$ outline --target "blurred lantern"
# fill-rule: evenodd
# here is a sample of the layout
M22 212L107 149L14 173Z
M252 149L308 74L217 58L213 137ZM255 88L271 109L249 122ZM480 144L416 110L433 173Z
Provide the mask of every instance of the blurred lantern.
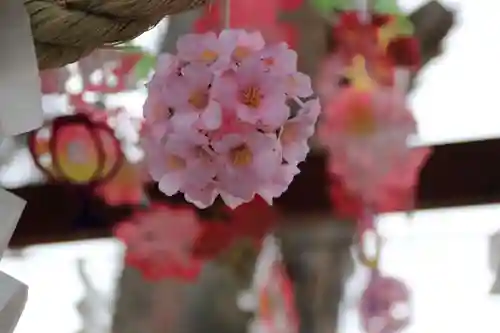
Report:
M410 293L406 285L395 278L379 276L378 274L373 274L368 286L362 296L360 306L360 314L362 326L367 333L394 333L399 332L409 324L410 320Z
M57 117L51 124L30 133L29 138L29 148L36 166L50 178L54 180L79 184L92 184L101 183L113 177L119 169L123 161L123 155L121 151L120 144L109 127L102 123L96 123L92 121L84 114Z

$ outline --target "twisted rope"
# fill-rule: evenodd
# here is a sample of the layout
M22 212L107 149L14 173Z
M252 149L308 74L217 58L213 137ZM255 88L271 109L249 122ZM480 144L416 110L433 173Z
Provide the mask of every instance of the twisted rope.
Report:
M25 7L30 17L35 46L40 69L45 69L59 67L76 61L98 48L123 42L133 39L160 22L165 16L179 13L202 5L208 0L24 0Z

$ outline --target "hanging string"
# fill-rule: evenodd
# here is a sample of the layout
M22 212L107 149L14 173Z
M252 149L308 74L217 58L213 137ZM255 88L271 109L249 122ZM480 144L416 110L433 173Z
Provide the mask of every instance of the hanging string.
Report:
M362 23L369 23L370 19L371 19L370 8L370 0L354 0L356 3L356 7L358 11L359 18Z
M358 250L358 256L361 263L371 270L372 275L378 274L378 269L381 250L381 239L376 230L373 210L366 204L361 216L358 221L357 227L357 231L359 239Z
M231 0L224 0L224 8L223 13L224 17L223 18L223 23L224 29L228 29L230 28L231 10Z

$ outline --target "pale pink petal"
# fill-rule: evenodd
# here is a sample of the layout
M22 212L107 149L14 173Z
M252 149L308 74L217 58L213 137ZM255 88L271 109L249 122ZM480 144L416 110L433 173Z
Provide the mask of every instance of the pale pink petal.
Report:
M306 140L301 140L303 141L294 142L287 145L283 147L283 159L289 163L296 163L303 162L306 158L307 154L308 154L310 149L308 144Z
M199 187L193 186L185 187L184 196L187 201L192 203L200 209L205 209L213 204L218 194L217 190L212 186Z
M221 125L222 119L222 111L219 103L214 101L210 101L208 106L206 110L200 115L200 119L203 125L203 128L209 130L214 130L218 129Z
M163 175L159 182L159 190L169 196L175 195L180 190L184 183L185 177L183 172L170 172Z
M299 72L293 73L295 74L290 74L290 78L288 84L288 95L304 98L311 96L314 92L313 93L311 82L311 78L307 75Z
M242 204L250 201L254 198L247 199L247 200L237 197L234 196L224 191L221 191L220 195L225 204L232 209L234 209L241 205Z

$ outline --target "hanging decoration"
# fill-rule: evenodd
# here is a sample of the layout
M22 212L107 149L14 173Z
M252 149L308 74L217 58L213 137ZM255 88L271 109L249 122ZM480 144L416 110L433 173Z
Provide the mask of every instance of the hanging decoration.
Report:
M29 134L29 150L37 167L51 179L62 182L67 182L79 184L95 184L105 182L115 175L123 161L120 145L113 132L110 128L101 123L94 123L84 114L75 114L56 118L53 122Z
M294 333L298 332L299 326L299 322L294 300L292 284L287 275L282 263L281 252L277 240L271 235L267 235L263 242L262 248L255 265L255 270L251 289L241 294L238 300L238 304L241 310L251 312L255 315L249 324L248 333Z
M336 209L360 217L366 208L374 213L387 210L411 208L413 191L418 179L418 173L430 153L429 148L411 148L407 142L417 134L417 124L407 104L406 95L412 73L418 69L420 61L418 43L411 35L413 29L408 21L399 14L373 12L363 1L358 10L341 11L333 30L337 47L334 53L329 57L317 81L319 94L326 106L319 136L330 153L329 172L337 179L331 190ZM338 207L343 205L349 208Z
M126 245L125 263L140 271L145 279L154 281L169 278L173 278L188 281L196 279L201 271L203 261L195 258L191 254L191 249L200 231L200 226L194 210L188 207L174 207L158 204L152 204L147 210L136 212L129 221L122 222L115 228L114 235Z
M230 13L229 18L229 26L234 29L245 29L250 31L259 30L267 42L278 42L282 41L287 43L289 47L295 49L297 46L298 35L296 29L293 25L277 20L281 14L298 10L304 0L281 0L259 1L245 0L231 1L227 4L223 0L218 0L206 7L202 16L194 22L194 30L198 33L204 33L212 31L220 32L222 19L226 10Z
M219 34L212 32L185 35L177 41L177 55L168 54L159 58L157 71L148 86L149 94L144 109L146 131L142 132L146 157L153 179L159 182L159 189L169 196L182 192L187 200L200 208L211 206L219 195L228 206L232 208L249 201L258 193L271 204L274 198L281 196L299 170L296 165L303 161L309 149L307 139L312 135L320 109L319 103L315 98L303 103L302 99L313 96L309 77L297 71L297 54L284 43L266 44L261 33L235 29L230 29L233 15L231 4L227 1L223 11L225 28ZM290 104L295 105L296 112L291 112Z
M358 228L359 241L357 245L360 262L370 270L370 279L361 297L359 308L359 313L362 326L366 333L398 333L410 323L411 315L410 292L407 286L402 282L395 278L383 275L379 269L382 245L382 237L377 233L372 216L367 214L359 221ZM373 253L369 252L374 249Z

